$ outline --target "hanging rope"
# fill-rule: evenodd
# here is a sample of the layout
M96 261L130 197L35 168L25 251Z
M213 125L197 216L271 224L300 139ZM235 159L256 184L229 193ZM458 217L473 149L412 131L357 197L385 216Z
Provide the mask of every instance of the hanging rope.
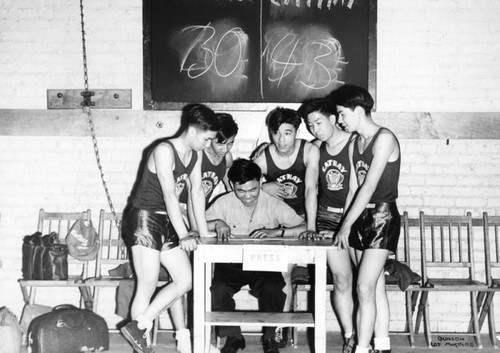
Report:
M81 94L84 98L82 105L82 110L86 113L87 117L96 159L97 166L99 170L101 179L111 213L112 212L117 227L120 231L121 223L115 211L109 190L106 183L100 158L100 154L97 141L94 124L92 117L91 107L96 103L91 101L91 98L95 92L89 91L86 46L85 36L84 21L83 0L80 0L80 13L81 21L82 43L83 62L84 84L84 90Z

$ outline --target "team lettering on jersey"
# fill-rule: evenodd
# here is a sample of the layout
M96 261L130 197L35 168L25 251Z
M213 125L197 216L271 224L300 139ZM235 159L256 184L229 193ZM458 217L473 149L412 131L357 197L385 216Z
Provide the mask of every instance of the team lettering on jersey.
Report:
M360 187L363 183L365 179L367 173L369 169L369 165L365 162L361 160L357 162L355 166L356 177L357 177L358 184Z
M285 194L286 194L284 198L288 199L292 199L297 197L297 188L298 190L297 184L298 184L303 182L301 178L295 175L288 173L283 175L282 175L276 179L276 183L277 182L283 185L285 189Z
M176 178L175 183L175 194L178 199L186 185L186 179L188 178L188 174L186 173L184 173Z
M343 190L343 183L345 178L344 174L347 170L342 164L337 161L333 159L328 159L323 165L321 170L325 175L328 190L334 191Z
M216 173L212 171L206 171L203 173L202 180L202 184L205 194L205 196L209 195L210 193L213 189L219 183L219 179Z

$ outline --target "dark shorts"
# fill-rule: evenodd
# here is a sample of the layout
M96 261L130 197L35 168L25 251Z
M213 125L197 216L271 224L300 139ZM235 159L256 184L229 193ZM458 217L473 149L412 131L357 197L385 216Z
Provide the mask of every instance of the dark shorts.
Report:
M396 251L400 233L401 219L396 203L381 203L371 204L366 208L358 219L354 224L349 239L349 245L357 250L376 249L384 249L389 250L392 254Z
M343 215L343 209L339 208L331 208L319 205L317 210L316 227L316 232L325 231L336 231L338 228L340 222Z
M131 207L125 214L123 218L123 233L125 241L129 247L139 245L160 251L172 249L179 245L179 238L168 217L166 214L160 214L149 211Z

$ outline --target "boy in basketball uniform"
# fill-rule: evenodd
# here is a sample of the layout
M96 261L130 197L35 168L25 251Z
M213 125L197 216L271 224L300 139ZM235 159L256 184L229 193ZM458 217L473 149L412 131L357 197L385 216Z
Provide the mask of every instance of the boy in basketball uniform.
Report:
M133 320L121 329L122 333L136 351L143 353L153 353L150 338L150 332L154 319L191 289L191 264L187 252L197 249L197 236L209 236L205 218L204 195L201 180L201 153L215 137L219 127L215 114L211 109L201 104L189 104L182 111L180 134L155 144L146 156L146 160L131 198L131 204L124 216L123 232L126 243L131 249L136 277L136 288L131 307L131 315ZM188 179L193 199L193 209L198 232L189 231L184 222L178 198L180 193L187 185ZM164 266L169 273L172 281L164 287L152 298L157 286L160 265Z
M375 123L370 115L374 104L373 99L366 89L352 85L345 85L332 92L330 97L336 105L338 123L348 132L356 132L357 136L349 146L349 156L351 163L350 195L347 201L348 209L333 244L343 249L349 248L358 267L358 274L356 287L359 304L358 313L356 353L368 353L373 335L375 352L387 353L391 351L389 335L389 306L385 285L384 265L389 254L396 252L400 229L400 216L396 203L401 160L399 143L395 135L389 130Z
M349 189L350 166L348 148L352 135L339 127L336 122L335 106L329 99L312 99L303 103L298 110L299 114L303 119L309 131L315 138L314 143L319 149L318 206L316 220L316 231L320 237L333 238L342 217ZM334 310L338 317L344 338L343 353L351 353L354 343L354 331L353 314L354 306L352 294L353 277L351 260L347 250L337 248L327 251L327 263L331 272L334 286L333 301Z
M279 107L271 111L266 118L266 122L271 142L254 161L261 169L266 181L261 188L269 194L282 200L295 210L297 214L305 219L307 228L306 234L315 232L315 225L317 201L317 186L319 150L314 144L302 139L297 139L297 134L301 119L297 112L291 109ZM286 285L284 290L287 294L284 310L289 312L291 304L291 273L294 265L292 263L288 272L283 274L285 279ZM277 339L282 349L286 344L287 334L278 328Z

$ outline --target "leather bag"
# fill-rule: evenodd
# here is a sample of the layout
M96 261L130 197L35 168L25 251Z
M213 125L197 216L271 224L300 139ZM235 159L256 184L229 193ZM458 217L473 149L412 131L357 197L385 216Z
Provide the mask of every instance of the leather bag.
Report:
M28 352L35 353L68 353L105 351L109 349L109 337L108 328L105 320L97 314L87 309L79 309L71 305L61 305L55 307L51 312L43 314L32 320L28 329Z
M28 280L63 280L68 279L68 250L66 244L61 244L58 234L55 232L41 236L41 232L37 232L29 236L25 236L22 249L22 267L23 279Z

